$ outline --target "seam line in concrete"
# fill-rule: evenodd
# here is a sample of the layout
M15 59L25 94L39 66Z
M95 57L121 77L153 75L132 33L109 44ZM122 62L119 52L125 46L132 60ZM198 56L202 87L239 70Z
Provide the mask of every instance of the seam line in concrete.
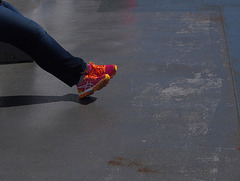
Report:
M215 5L217 4L213 5L209 5L205 3L205 0L202 0L203 6L208 7L215 7L219 9L221 16L223 27L224 38L226 43L227 52L228 58L228 62L231 75L233 90L236 107L238 120L240 124L240 112L239 97L236 86L236 80L234 75L235 75L233 70L231 58L229 51L229 47L227 39L226 30L225 32L226 26L226 24L223 17L224 17L223 13L223 9L222 8L226 6L240 6L240 5Z
M236 79L235 78L233 69L231 61L231 57L229 51L229 47L227 39L226 30L225 32L226 27L225 22L223 16L224 18L222 7L224 6L218 6L218 7L220 10L221 15L222 19L223 27L223 31L226 44L227 52L229 61L228 62L230 70L232 81L232 83L234 95L236 106L238 118L239 124L240 122L240 117L239 106L240 108L239 102L240 100L238 99L239 97L236 86L235 81L236 83Z

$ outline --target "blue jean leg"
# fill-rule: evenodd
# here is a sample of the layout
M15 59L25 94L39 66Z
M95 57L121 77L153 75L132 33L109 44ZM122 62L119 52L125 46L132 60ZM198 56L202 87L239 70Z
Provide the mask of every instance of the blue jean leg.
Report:
M73 56L55 41L40 25L33 21L27 18L22 15L12 6L8 3L4 2L0 7L0 41L8 43L14 45L28 54L35 60L38 65L48 72L52 74L70 86L74 85L79 81L81 74L79 73L84 71L86 67L86 64L81 58Z
M9 3L4 1L2 2L2 6L3 6L11 10L20 15L22 15L16 8Z

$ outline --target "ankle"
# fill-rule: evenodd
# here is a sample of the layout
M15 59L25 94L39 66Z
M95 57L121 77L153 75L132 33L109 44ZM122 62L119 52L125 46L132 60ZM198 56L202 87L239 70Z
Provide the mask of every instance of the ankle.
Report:
M78 83L76 84L78 85L82 83L85 77L86 76L82 74L80 78Z
M89 71L89 65L90 64L86 63L86 67L84 71L79 73L82 75L87 75Z

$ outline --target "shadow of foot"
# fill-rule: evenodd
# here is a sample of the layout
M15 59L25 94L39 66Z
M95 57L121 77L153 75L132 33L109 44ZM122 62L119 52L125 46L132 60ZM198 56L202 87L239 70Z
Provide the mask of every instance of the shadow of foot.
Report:
M66 94L68 95L58 96L38 96L26 95L8 96L1 96L0 99L0 107L9 107L20 106L29 105L46 103L57 102L75 102L83 105L87 105L96 101L98 99L94 97L88 97L81 99L79 99L77 94Z

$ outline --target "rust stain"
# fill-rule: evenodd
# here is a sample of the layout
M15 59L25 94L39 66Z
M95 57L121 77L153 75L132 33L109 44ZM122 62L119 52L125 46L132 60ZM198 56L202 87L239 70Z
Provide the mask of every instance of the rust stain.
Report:
M114 159L120 161L125 160L125 159L121 157L117 157Z
M138 172L146 173L153 172L151 173L157 172L153 170L146 167L144 167L139 169L138 168Z
M223 22L223 20L222 16L217 16L215 17L210 17L210 21L217 22Z
M141 167L143 165L136 161L133 162L131 162L127 165L130 167Z
M124 164L118 161L109 161L108 163L109 165L118 166L124 166Z
M108 165L116 166L127 167L135 169L139 172L142 173L162 173L162 171L158 171L151 169L146 166L145 166L142 164L140 162L127 159L120 157L115 157L113 160L109 161L108 160Z
M237 150L240 151L240 146L239 147L238 145Z
M214 15L209 17L210 21L215 22L219 22L223 23L226 19L225 18L222 14L221 11L218 15L214 16Z
M91 137L90 140L92 141L96 140L96 137Z

